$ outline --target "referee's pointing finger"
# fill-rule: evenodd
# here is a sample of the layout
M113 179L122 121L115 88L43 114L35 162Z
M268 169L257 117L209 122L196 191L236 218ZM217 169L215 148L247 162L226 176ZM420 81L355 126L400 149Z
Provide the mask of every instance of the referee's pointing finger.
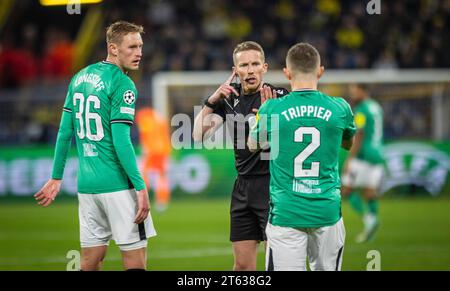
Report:
M231 84L231 82L235 76L235 70L233 69L232 73L228 79L226 80L225 84L227 85Z

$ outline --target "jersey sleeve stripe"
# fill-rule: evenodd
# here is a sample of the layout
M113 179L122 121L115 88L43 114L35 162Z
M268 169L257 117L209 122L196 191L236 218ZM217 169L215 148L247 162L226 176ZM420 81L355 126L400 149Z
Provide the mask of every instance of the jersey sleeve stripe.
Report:
M71 109L64 107L63 106L63 111L71 113L73 111Z
M124 119L114 119L116 120L111 120L111 124L114 123L126 123L132 125L134 124L134 122L130 120Z

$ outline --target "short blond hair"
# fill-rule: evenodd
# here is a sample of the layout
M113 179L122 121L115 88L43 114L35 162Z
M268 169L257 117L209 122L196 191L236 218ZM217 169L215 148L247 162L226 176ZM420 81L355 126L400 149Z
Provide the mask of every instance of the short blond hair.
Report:
M265 62L265 56L263 48L257 43L253 41L244 41L246 42L239 43L235 48L233 52L233 62L236 63L236 54L240 52L246 51L253 50L260 52L262 57L263 62Z
M138 33L143 34L144 32L143 26L128 22L124 21L118 21L109 25L106 31L106 41L109 45L109 43L113 43L120 44L122 41L124 36L128 34L129 33Z
M286 61L286 65L292 70L297 72L310 73L315 72L316 68L320 65L320 55L316 48L311 45L307 43L298 43L290 48L287 54Z

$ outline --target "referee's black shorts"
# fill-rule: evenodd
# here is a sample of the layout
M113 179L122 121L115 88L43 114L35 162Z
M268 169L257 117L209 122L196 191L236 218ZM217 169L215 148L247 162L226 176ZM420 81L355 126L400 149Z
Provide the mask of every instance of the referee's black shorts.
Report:
M230 240L233 242L237 241L250 240L265 241L266 239L265 229L267 224L269 211L269 191L270 175L262 175L258 176L238 176L235 182L232 194L230 213Z

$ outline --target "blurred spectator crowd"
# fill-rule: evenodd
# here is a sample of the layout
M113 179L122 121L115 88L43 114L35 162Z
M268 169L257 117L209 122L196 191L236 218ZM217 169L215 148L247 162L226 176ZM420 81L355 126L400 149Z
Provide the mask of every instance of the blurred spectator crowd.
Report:
M291 45L300 41L306 41L315 45L321 53L323 64L328 68L340 69L361 68L427 68L450 67L450 33L450 0L381 1L381 15L369 15L366 10L367 1L313 0L246 0L236 1L214 0L188 0L180 1L158 0L151 1L145 0L105 2L105 26L119 19L129 20L144 25L146 32L144 39L144 74L168 70L228 70L232 64L231 54L235 45L244 40L256 40L264 46L270 68L281 68L284 64L284 56ZM4 87L21 85L38 77L49 78L69 77L71 73L73 50L71 35L62 25L52 25L41 37L37 37L36 28L29 19L24 19L19 32L22 36L14 41L10 34L4 34L0 48L0 85ZM97 49L92 53L91 61L105 58L105 42L100 42Z
M284 58L290 46L300 41L309 42L317 47L322 57L322 64L329 69L371 68L378 69L413 68L450 68L450 0L421 0L395 1L381 0L381 14L369 15L366 10L367 1L337 0L242 0L238 1L214 0L135 0L103 1L104 26L120 19L135 22L144 26L144 47L141 75L147 80L157 71L229 70L232 65L232 51L236 44L245 40L255 40L263 46L270 69L281 69L284 65ZM59 103L43 106L44 102L37 103L32 117L27 112L31 102L13 103L10 110L6 104L10 101L1 90L15 88L26 88L32 85L44 86L50 83L67 82L74 72L75 39L87 10L84 6L82 15L67 15L64 7L58 10L39 7L38 1L16 1L21 10L13 15L0 33L0 120L0 139L7 138L5 128L22 128L29 132L27 139L17 135L15 142L53 141L57 130L58 110ZM395 109L400 107L402 114L392 114L398 118L406 116L386 131L387 135L394 137L405 132L408 126L407 117L411 111L400 104L386 105L386 111L399 112ZM90 55L89 62L95 62L106 58L105 42L103 33ZM430 117L426 116L414 124L421 131L427 131ZM11 122L4 121L12 114L23 117L11 127ZM46 127L36 128L36 121ZM56 92L49 92L53 99ZM62 89L57 94L64 94ZM20 96L29 94L21 92ZM35 12L37 7L41 13ZM418 132L413 130L412 135Z
M425 68L450 67L450 33L450 1L431 0L385 1L381 0L381 15L369 15L366 10L367 1L316 0L273 0L263 1L255 0L225 1L195 0L193 1L136 1L136 5L122 5L120 0L108 15L108 23L121 18L130 19L143 24L146 30L144 59L145 63L144 73L150 73L162 70L226 70L230 68L232 60L231 55L235 44L245 40L254 40L261 43L266 52L267 60L271 68L281 68L284 64L284 58L290 46L300 41L310 42L317 47L323 58L322 62L326 67L337 69L364 68Z

